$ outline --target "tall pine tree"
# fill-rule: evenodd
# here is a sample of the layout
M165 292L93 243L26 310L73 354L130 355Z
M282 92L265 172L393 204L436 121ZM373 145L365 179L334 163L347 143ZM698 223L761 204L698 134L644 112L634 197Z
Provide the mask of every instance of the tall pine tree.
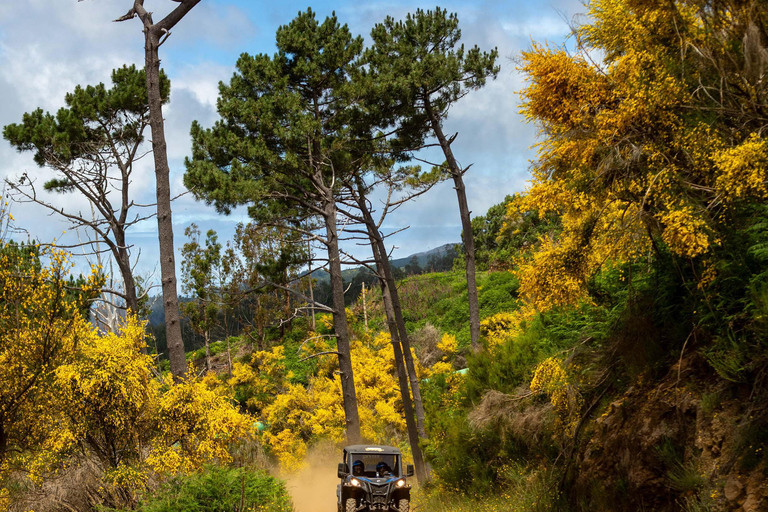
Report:
M496 62L498 51L483 52L476 46L466 51L462 45L458 45L461 36L457 16L437 7L434 11L417 10L413 15L409 14L404 21L397 22L389 16L372 30L373 46L367 50L363 61L368 67L366 75L379 97L380 111L396 128L399 151L410 152L424 146L424 139L430 136L435 138L445 157L444 168L453 181L457 193L466 258L466 273L468 288L471 339L473 348L477 349L480 335L478 296L475 277L475 261L470 214L463 177L469 167L461 167L453 154L452 145L456 135L450 136L444 132L443 125L451 106L470 92L484 86L488 78L495 78L499 70Z
M192 125L193 157L187 160L186 185L195 191L197 197L215 205L219 211L228 212L236 205L249 204L249 214L260 223L285 226L299 232L309 219L317 219L323 224L324 234L314 231L303 234L327 248L327 263L331 281L333 317L342 387L348 442L361 442L359 420L349 348L349 330L344 309L344 291L341 273L337 201L341 174L349 169L347 118L353 102L347 94L350 68L362 49L362 38L352 36L347 26L341 26L334 15L319 24L312 10L299 14L292 22L278 29L276 39L278 51L273 56L243 54L237 62L237 71L228 84L221 84L218 109L222 119L209 129L204 129L196 122Z

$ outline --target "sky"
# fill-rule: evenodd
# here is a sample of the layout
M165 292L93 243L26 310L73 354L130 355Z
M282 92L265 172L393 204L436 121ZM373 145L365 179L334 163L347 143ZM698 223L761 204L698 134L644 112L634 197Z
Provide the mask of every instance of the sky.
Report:
M444 126L446 133L459 133L452 148L461 165L474 164L465 177L469 205L473 215L483 215L489 207L526 187L537 129L519 114L521 89L525 81L516 68L515 59L535 42L559 46L568 43L569 22L585 10L580 0L468 0L444 2L438 5L458 14L464 46L485 49L499 48L499 77L454 105ZM353 34L361 34L369 42L370 29L388 15L400 19L417 8L434 9L435 3L354 0L320 1L202 0L176 27L160 50L161 64L171 80L171 99L164 109L173 196L186 191L183 185L184 159L191 151L189 129L193 119L208 127L218 118L215 107L219 82L231 79L237 57L243 52L274 54L276 29L310 6L320 20L335 11L340 22L348 24ZM133 0L0 0L0 122L0 126L20 122L23 114L39 107L53 113L64 105L64 96L78 85L109 83L111 70L128 63L143 66L143 38L139 19L112 23L129 9ZM407 226L411 227L387 240L397 258L460 240L461 229L455 192L448 181L390 215L383 228L392 232ZM184 228L194 221L203 230L216 229L220 240L230 239L237 223L249 221L244 207L224 217L188 194L176 200L172 206L177 252L184 242ZM70 231L67 222L35 204L12 204L12 212L19 232L13 238L72 243L86 235ZM152 219L133 226L127 234L138 273L153 282L159 275L156 220ZM31 153L18 153L4 140L0 140L0 179L13 179L25 172L37 177L40 187L52 174L34 164ZM152 203L155 186L150 157L138 164L131 190L139 202ZM91 211L84 198L71 194L45 197L55 205L76 211ZM145 0L145 6L157 21L178 4L169 0ZM364 247L348 246L348 250L365 258ZM78 266L87 269L84 258Z

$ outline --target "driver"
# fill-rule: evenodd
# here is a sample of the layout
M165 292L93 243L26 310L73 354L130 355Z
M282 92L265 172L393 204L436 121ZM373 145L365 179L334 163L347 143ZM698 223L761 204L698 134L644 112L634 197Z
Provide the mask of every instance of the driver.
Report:
M391 476L392 471L391 470L391 469L387 463L383 461L380 461L376 466L377 477L381 478L382 477Z
M352 474L355 476L363 476L364 472L364 464L361 460L357 460L353 462L352 470Z

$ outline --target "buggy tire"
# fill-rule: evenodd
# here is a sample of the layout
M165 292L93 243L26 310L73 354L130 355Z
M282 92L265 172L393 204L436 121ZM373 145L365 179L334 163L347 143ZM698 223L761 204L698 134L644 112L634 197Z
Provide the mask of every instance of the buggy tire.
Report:
M355 512L357 509L357 503L355 499L353 498L348 498L345 503L345 511L343 512Z
M408 499L400 499L399 501L398 508L398 512L409 512L409 508L410 502Z

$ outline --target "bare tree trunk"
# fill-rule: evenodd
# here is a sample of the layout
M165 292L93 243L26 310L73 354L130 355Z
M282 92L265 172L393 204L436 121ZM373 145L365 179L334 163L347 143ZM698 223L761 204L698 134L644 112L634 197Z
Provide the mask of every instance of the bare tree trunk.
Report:
M228 372L230 376L232 373L232 360L231 355L230 338L227 334L227 352L228 368Z
M479 348L480 327L478 290L476 283L475 252L473 235L465 188L461 172L452 172L455 188L457 194L462 225L462 231L465 250L466 264L466 275L468 290L468 297L470 317L470 330L472 347L476 352Z
M414 400L414 405L416 416L416 421L419 437L423 439L428 439L425 427L425 415L422 397L420 393L420 386L411 350L396 284L387 255L383 239L377 229L377 242L382 259L384 277L386 279L396 323L399 338L403 347L403 351Z
M367 313L366 294L366 290L365 283L363 280L362 284L361 291L363 305L364 319L364 327L367 334L368 331L368 317Z
M150 29L146 31L146 72L150 111L150 124L152 131L152 139L156 178L157 216L163 301L165 317L166 337L169 354L171 372L175 380L181 380L186 372L186 357L181 331L180 313L178 304L173 235L172 214L170 202L170 194L169 171L159 86L159 60L157 47L158 41Z
M210 346L209 348L210 342L210 330L206 329L204 332L205 351L206 361L206 370L211 372L211 363Z
M227 349L228 372L230 376L232 373L232 362L231 353L229 323L229 319L226 308L224 314L224 325Z
M160 62L158 52L161 37L168 37L172 28L201 0L180 0L179 5L156 25L152 20L152 14L144 9L143 0L134 0L132 9L124 16L116 21L121 21L138 16L143 23L145 38L145 68L156 179L157 215L161 271L161 279L166 329L166 336L170 362L171 373L176 381L182 380L186 372L186 361L183 340L181 334L180 314L178 304L174 250L172 217L170 196L169 169L162 111L162 100L160 88Z
M480 327L478 294L476 282L475 257L474 241L471 224L470 216L463 179L463 171L459 166L452 152L451 143L445 136L438 120L427 98L425 102L425 109L429 117L432 129L441 146L453 180L458 199L466 261L466 276L468 291L471 343L474 351L479 350Z
M402 345L395 318L389 286L384 275L384 266L382 262L387 256L381 254L377 240L369 224L369 234L374 258L377 268L387 322L391 337L391 342L393 347L395 364L397 372L407 430L415 467L417 480L423 486L428 480L428 474L423 455L419 442L419 435L409 388L408 378L404 364Z
M401 389L407 428L417 474L417 479L421 484L429 480L429 469L423 457L419 444L419 439L428 439L424 425L425 417L419 382L415 370L415 366L408 339L397 290L383 239L368 207L365 198L363 180L357 179L358 193L356 199L368 232L382 293L385 311L395 353L396 364ZM408 392L408 382L403 382L403 378L409 380L413 399L413 406L411 406L411 396ZM407 376L401 374L403 358L406 364Z
M308 247L309 261L308 267L309 287L309 295L312 302L312 307L310 308L311 314L312 327L313 333L316 329L316 321L314 303L313 281L312 272L312 259L311 244L309 240L307 242Z
M127 310L137 316L139 312L138 299L135 281L125 241L125 235L121 228L116 229L113 225L113 230L115 238L115 245L112 249L112 253L118 266L123 282L126 305ZM142 350L146 351L145 346Z
M329 264L329 270L332 295L334 329L337 340L337 348L346 424L347 440L349 444L358 444L362 442L351 358L349 331L345 311L344 290L341 269L341 263L336 222L337 218L336 206L333 197L324 204Z

